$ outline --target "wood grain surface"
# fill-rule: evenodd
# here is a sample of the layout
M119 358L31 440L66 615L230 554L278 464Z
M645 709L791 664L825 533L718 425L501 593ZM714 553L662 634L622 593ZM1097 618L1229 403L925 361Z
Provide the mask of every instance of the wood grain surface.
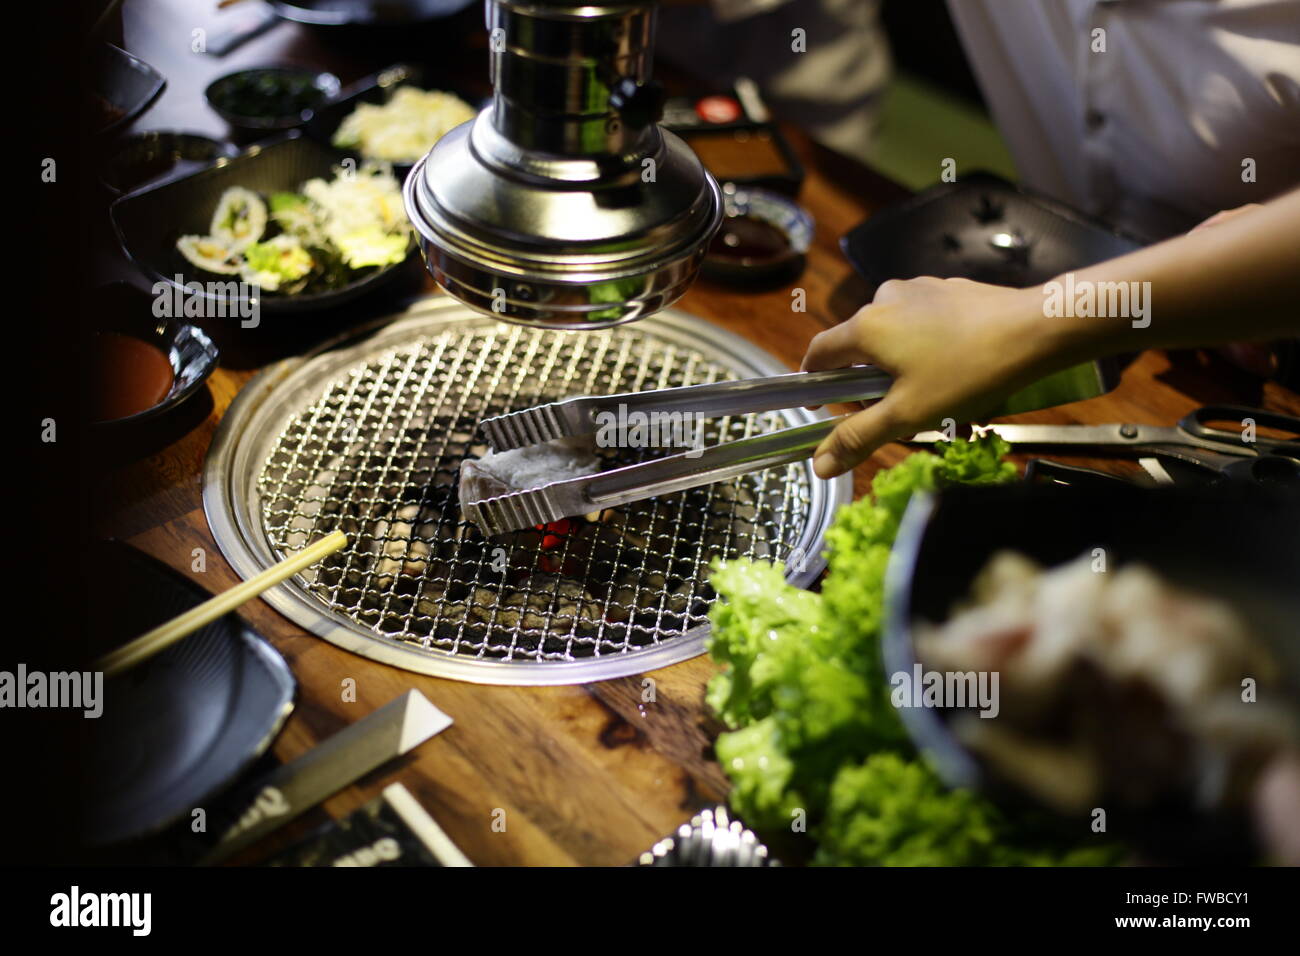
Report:
M404 783L473 861L479 864L625 864L704 806L725 798L726 780L709 747L718 730L703 704L703 688L714 667L703 657L654 672L655 701L644 702L641 676L574 687L524 688L477 686L417 675L357 657L306 633L258 600L239 613L285 656L299 683L296 710L272 748L276 758L286 761L414 686L456 721L450 729L333 798L241 859L256 859L331 817L345 816L395 780ZM355 310L327 319L291 318L279 326L237 333L215 329L225 356L201 397L174 419L126 443L116 439L95 451L93 504L100 535L121 537L195 579L212 593L238 581L213 541L201 507L201 467L215 428L235 395L261 365L310 346L365 315ZM762 291L741 291L700 281L677 305L760 345L794 369L812 335L847 317L871 295L839 252L839 237L875 210L905 194L901 188L811 143L792 128L788 132L808 170L800 200L816 218L816 234L804 273L794 282ZM191 53L186 40L193 23L210 17L212 4L141 0L126 6L125 46L167 75L170 84L161 101L138 124L139 128L180 128L224 134L224 127L202 102L201 89L213 78L236 68L273 62L299 62L332 69L347 82L399 58L380 51L343 53L316 34L286 23L221 60ZM1201 353L1152 353L1131 363L1114 393L1086 402L1021 416L1016 421L1170 423L1195 406L1213 401L1245 402L1300 414L1300 397L1273 384L1264 385ZM462 86L486 83L486 57L473 49L443 62ZM861 495L876 470L901 460L908 450L895 445L884 448L854 476ZM140 282L106 236L99 276ZM1132 463L1059 456L1066 461L1122 472L1134 470ZM806 289L807 311L791 311L792 289ZM344 702L343 681L356 680L356 702ZM195 548L206 554L206 571L191 571ZM505 831L492 826L504 810Z

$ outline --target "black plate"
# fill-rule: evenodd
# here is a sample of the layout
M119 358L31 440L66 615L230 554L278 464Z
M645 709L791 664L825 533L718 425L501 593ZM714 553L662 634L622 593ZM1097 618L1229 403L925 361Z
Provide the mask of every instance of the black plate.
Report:
M90 91L105 99L124 114L105 126L93 130L100 135L109 135L122 129L142 114L160 95L166 84L162 75L150 65L114 45L105 43L97 51L92 62Z
M420 68L406 64L396 64L351 84L329 103L321 107L303 129L306 135L322 145L333 150L341 157L349 156L361 161L367 158L358 151L334 147L332 140L339 127L360 103L379 105L387 103L398 89L404 86L411 86L423 90L436 89L453 94L480 110L484 104L451 86L430 81ZM415 162L396 162L392 164L395 177L404 182Z
M82 351L83 360L89 363L95 346L94 335L103 332L115 332L135 337L155 346L167 356L172 367L173 381L171 389L161 402L134 415L108 421L98 421L93 418L94 409L87 409L87 416L97 427L114 428L156 418L177 407L197 392L216 366L220 351L203 330L179 318L154 316L152 299L122 281L96 289L91 299L96 305L96 312L84 326L87 338Z
M207 803L267 749L292 709L295 683L283 657L231 613L151 659L105 682L103 714L87 722L90 754L87 835L94 844L107 845L151 834ZM105 632L96 636L101 651L116 647L209 598L203 589L161 563L118 541L97 544L94 566L102 572L97 606Z
M1145 244L1140 238L1119 232L1067 206L1015 186L994 175L974 172L955 183L935 186L878 212L840 239L845 256L864 279L876 285L890 279L905 279L925 275L947 278L963 278L1000 285L1022 287L1043 283L1069 270L1081 268L1127 253Z
M176 289L175 275L186 281L223 283L239 277L215 275L194 268L174 246L180 236L189 234L206 235L221 194L229 187L242 186L264 195L277 191L297 191L305 180L316 177L330 178L340 155L301 135L301 131L291 131L276 139L253 146L231 159L121 197L110 206L116 236L128 256L152 281L161 281ZM269 314L314 311L341 304L382 286L398 276L403 263L395 263L338 289L307 295L261 294L260 309ZM197 293L214 310L224 307L224 315L239 315L244 303L213 291ZM417 252L413 242L408 258Z
M101 172L101 181L115 196L130 192L149 184L183 174L223 158L228 159L240 152L234 144L199 134L177 131L152 130L123 137L115 143L104 162Z
M1193 593L1216 596L1236 608L1251 631L1275 654L1291 699L1300 702L1300 520L1300 495L1249 484L1228 487L1143 489L1118 483L1075 487L1017 485L989 488L950 488L938 496L919 495L910 503L893 549L887 575L883 655L886 674L911 673L916 660L911 623L917 617L940 623L968 596L974 578L998 549L1015 549L1047 568L1068 562L1098 547L1105 548L1110 568L1137 560ZM1196 814L1188 806L1164 806L1157 812L1125 812L1119 807L1108 808L1108 832L1128 838L1158 858L1172 862L1214 859L1250 861L1252 842L1246 821L1233 816ZM951 731L942 708L902 708L899 713L911 736L950 785L984 790L1010 807L1025 807L1029 801L1013 786L991 774ZM1077 821L1069 821L1070 833L1077 835Z

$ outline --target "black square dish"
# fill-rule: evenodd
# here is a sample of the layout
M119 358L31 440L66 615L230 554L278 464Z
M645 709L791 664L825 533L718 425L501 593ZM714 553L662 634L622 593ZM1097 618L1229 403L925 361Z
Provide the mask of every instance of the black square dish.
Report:
M846 257L862 277L876 286L889 279L905 279L925 275L947 278L964 278L999 285L1022 287L1040 284L1066 271L1082 268L1132 251L1146 244L1140 238L1117 231L1069 207L1016 186L992 174L974 173L955 183L937 185L873 215L842 238L841 245Z
M164 77L152 66L114 45L105 43L94 54L91 64L91 108L101 110L103 115L92 118L90 127L97 135L109 135L122 130L143 113L160 95L166 84Z

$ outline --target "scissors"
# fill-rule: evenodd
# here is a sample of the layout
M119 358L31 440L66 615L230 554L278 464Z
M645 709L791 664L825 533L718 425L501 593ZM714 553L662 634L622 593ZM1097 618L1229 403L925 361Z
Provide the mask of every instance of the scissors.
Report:
M1156 426L1124 423L1095 425L997 424L973 427L976 434L995 433L1013 446L1056 448L1080 446L1103 451L1160 456L1181 460L1230 478L1240 478L1269 483L1300 483L1300 417L1248 406L1208 405L1189 412L1174 426ZM949 438L940 431L925 431L907 440L912 443L929 443ZM1257 434L1261 427L1287 433L1292 437L1278 438ZM1212 422L1241 421L1241 429L1216 428Z

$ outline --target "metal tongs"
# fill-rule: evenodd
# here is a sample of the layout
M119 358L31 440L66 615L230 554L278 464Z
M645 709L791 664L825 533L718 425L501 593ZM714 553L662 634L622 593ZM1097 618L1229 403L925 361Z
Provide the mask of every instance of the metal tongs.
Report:
M845 415L579 477L566 479L475 501L461 501L464 514L488 535L501 534L687 489L807 458ZM624 419L633 412L649 415L671 413L712 417L882 398L892 383L891 376L870 365L849 368L601 396L581 396L484 419L480 424L493 452L502 452L564 438L593 434L607 414Z

